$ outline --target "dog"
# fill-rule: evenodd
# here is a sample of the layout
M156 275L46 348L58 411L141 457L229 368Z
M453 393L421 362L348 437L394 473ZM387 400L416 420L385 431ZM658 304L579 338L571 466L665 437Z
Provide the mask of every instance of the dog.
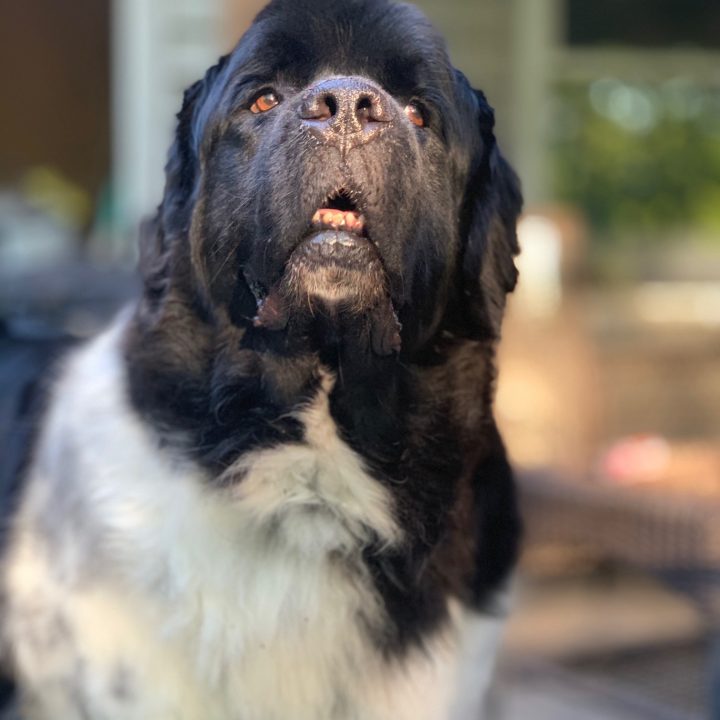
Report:
M236 47L185 93L167 166L164 196L155 218L141 231L142 295L107 331L67 357L58 371L9 531L2 572L4 645L26 719L35 720L437 720L478 717L521 533L512 474L492 412L496 349L507 295L516 286L516 221L522 205L518 179L495 143L493 109L448 59L443 41L418 9L386 0L271 0Z

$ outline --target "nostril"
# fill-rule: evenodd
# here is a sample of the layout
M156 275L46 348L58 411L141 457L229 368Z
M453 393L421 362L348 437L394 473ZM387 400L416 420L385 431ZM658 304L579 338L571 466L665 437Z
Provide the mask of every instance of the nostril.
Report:
M323 98L324 104L328 111L328 118L337 115L338 107L337 101L334 96L328 94Z
M356 104L356 116L362 124L366 124L372 121L372 100L367 96L359 98Z
M363 95L356 101L356 116L361 123L365 124L383 122L387 119L384 115L382 104L377 97L370 95Z
M337 113L338 106L336 99L331 95L326 94L313 97L302 105L300 109L300 115L304 120L313 121L325 122L334 117Z
M322 121L328 120L335 115L332 99L326 96L318 99L311 115L311 119Z

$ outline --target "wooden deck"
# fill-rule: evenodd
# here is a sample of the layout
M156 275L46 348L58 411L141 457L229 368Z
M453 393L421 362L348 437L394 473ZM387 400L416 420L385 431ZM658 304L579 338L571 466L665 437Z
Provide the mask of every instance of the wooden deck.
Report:
M683 713L622 690L612 685L592 681L551 664L540 664L523 666L513 666L500 669L497 683L491 695L487 720L701 720L700 716L690 713Z

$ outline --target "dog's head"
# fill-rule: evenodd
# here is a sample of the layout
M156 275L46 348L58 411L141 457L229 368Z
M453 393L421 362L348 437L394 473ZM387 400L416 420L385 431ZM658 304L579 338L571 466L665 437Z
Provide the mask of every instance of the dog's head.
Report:
M173 293L200 314L266 337L300 338L309 343L341 342L345 334L364 341L374 355L417 352L444 332L473 339L497 337L506 295L515 286L516 221L521 201L516 177L499 152L493 133L493 112L486 101L450 63L442 41L421 14L410 6L379 0L274 0L259 16L236 48L186 92L168 165L165 195L152 231L146 233L142 255L147 307L158 307Z

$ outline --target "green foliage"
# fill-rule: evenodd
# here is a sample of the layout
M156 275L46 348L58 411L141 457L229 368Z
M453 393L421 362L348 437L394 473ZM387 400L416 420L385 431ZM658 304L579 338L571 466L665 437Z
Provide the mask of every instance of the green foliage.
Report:
M553 143L557 197L583 208L598 238L666 236L675 229L691 227L720 234L720 90L703 89L680 80L657 86L628 85L617 80L604 79L587 86L565 86L558 89L558 111L555 118Z

